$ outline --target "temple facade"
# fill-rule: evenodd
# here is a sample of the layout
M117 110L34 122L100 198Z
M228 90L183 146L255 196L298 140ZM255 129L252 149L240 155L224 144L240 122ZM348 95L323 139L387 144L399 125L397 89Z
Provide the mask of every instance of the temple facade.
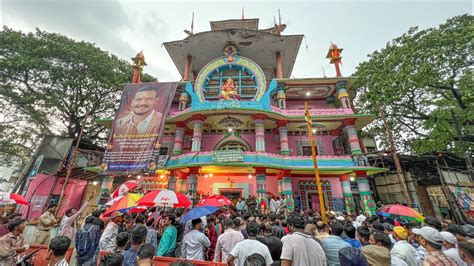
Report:
M315 180L312 152L305 116L305 102L309 107L313 136L317 149L317 161L327 210L353 210L358 207L366 212L374 212L376 205L372 198L368 176L385 170L369 166L363 153L364 147L358 136L358 131L371 122L375 116L355 112L352 101L356 93L351 87L355 79L340 77L291 78L291 72L304 35L284 35L282 24L266 30L258 29L258 19L240 19L211 22L211 31L195 33L182 40L163 43L165 47L182 76L182 80L167 115L165 131L161 144L160 154L165 157L164 168L155 176L144 177L142 187L150 189L169 188L183 193L204 195L221 194L232 198L254 196L262 199L271 195L282 197L289 207L320 210L319 196Z

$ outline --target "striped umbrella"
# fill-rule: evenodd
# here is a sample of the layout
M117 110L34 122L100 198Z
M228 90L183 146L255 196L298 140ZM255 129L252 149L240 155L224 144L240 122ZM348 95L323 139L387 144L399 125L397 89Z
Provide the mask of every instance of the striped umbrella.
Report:
M113 213L114 212L118 211L119 212L124 213L132 209L137 207L137 201L143 197L142 195L138 194L131 193L124 196L119 200L112 204L112 206L105 212L103 216L106 217Z
M131 181L127 181L117 187L111 195L112 198L116 198L117 197L122 196L128 193L129 191L138 186L138 181L134 180L129 180Z
M412 220L420 222L424 220L424 218L420 213L413 209L407 206L396 204L391 204L389 205L384 206L376 213L379 215L393 219L397 218L400 220L408 220L408 221Z

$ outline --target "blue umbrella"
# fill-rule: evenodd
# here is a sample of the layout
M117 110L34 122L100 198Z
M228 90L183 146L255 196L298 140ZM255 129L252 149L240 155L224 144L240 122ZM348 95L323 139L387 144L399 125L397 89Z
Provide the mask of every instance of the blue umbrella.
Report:
M197 207L192 209L188 212L180 219L180 223L184 223L191 220L199 218L203 216L206 216L213 213L217 211L218 209L217 207L209 206L205 206L201 207Z

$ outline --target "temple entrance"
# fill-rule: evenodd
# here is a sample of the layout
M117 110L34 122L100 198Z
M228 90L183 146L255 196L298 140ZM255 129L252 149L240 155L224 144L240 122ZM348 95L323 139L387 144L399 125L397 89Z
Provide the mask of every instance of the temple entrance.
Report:
M218 192L220 193L218 194L228 198L235 204L238 200L238 199L242 197L243 193L243 189L241 188L219 188Z
M319 194L317 193L308 193L308 204L312 210L314 210L320 213L320 207Z

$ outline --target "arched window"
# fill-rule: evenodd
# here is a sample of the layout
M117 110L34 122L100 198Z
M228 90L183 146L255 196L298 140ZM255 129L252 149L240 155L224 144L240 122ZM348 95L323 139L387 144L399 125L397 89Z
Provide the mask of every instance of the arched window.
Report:
M237 150L246 151L250 151L250 147L245 143L237 141L228 141L220 143L215 150Z
M223 84L230 78L238 84L238 94L242 100L247 99L252 99L256 96L257 90L257 85L256 80L254 74L250 70L243 66L228 64L230 65L225 65L217 69L208 75L204 84L203 92L206 100L217 100L221 94L221 89Z

